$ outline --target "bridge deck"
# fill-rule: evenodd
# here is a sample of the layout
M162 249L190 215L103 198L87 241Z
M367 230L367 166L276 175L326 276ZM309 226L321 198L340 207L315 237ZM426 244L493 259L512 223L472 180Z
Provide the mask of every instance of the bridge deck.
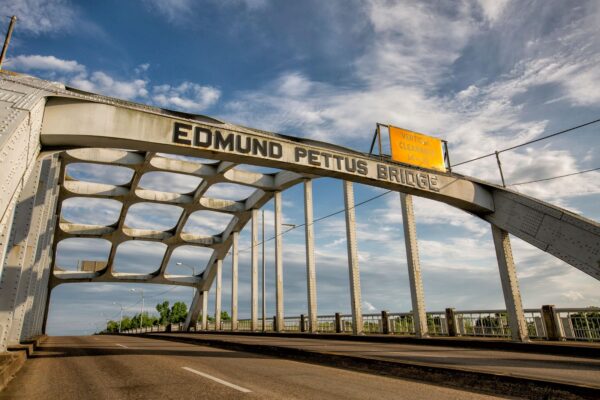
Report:
M236 351L231 351L202 346L143 338L105 335L89 337L50 337L46 341L0 395L0 399L226 399L392 399L493 399L497 397L423 383L377 376ZM224 382L251 391L246 393L222 383Z
M281 348L284 355L287 349L298 350L322 354L330 354L363 358L367 360L379 360L395 362L402 365L409 363L426 366L447 367L458 370L480 372L586 386L600 390L600 359L595 356L584 357L578 356L542 354L461 347L461 342L457 341L456 346L447 346L397 343L380 343L345 340L314 340L316 339L247 335L226 335L183 333L162 333L150 335L157 337L184 338L210 342L236 343L253 346L267 346Z

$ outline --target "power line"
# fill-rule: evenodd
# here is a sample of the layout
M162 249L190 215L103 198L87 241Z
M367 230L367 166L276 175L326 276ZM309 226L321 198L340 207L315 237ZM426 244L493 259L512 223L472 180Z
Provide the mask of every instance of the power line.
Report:
M594 171L600 170L600 167L596 168L595 168L576 172L568 174L540 179L529 181L516 183L508 185L509 186L513 186L524 185L534 183L562 178L577 175L586 173Z
M384 196L392 192L392 189L377 195L355 204L351 209L354 209L365 204L375 200ZM342 209L318 218L314 219L312 224L319 222L323 220L339 214L345 211L347 209L345 208ZM297 228L303 227L307 223L303 223L294 226L291 228L283 232L278 235L273 236L263 241L266 242L265 243L275 239L276 237L281 236ZM253 245L245 249L239 251L244 252L252 249ZM257 246L262 245L263 242L260 242L255 245Z
M592 121L579 125L545 136L532 140L494 152L487 154L468 160L457 163L450 166L453 167L461 165L475 161L488 157L496 155L496 153L500 153L516 149L523 146L541 141L553 137L566 133L574 131L583 127L591 125L600 122L600 118Z

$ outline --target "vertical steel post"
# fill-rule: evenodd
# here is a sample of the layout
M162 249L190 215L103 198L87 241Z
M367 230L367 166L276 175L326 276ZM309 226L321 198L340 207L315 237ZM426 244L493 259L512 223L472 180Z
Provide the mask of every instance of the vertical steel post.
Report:
M281 224L282 216L281 193L282 192L278 191L274 193L274 210L275 246L275 265L276 299L276 316L277 322L276 331L279 332L283 329L284 307L283 296L283 273L282 250L282 229Z
M201 295L200 299L202 307L201 320L201 329L203 330L207 330L208 326L207 324L208 320L208 291L202 291L200 297Z
M446 159L448 172L452 173L452 168L450 158L448 146L448 142L445 140L442 141L444 148L444 159Z
M221 320L221 305L222 283L222 260L218 258L216 268L215 291L215 330L220 330Z
M421 273L415 220L413 207L412 196L404 193L400 193L403 222L409 279L411 295L413 317L416 337L420 338L428 336L428 329Z
M312 180L304 180L305 220L305 236L306 258L307 292L309 332L314 334L317 330L317 306L316 283L315 258L314 253L314 236L313 213L313 201Z
M499 156L499 152L495 150L495 154L501 178L503 188L504 187L506 187L505 181L503 173L502 166Z
M258 209L252 209L251 230L251 331L255 331L258 330L258 247Z
M512 340L524 342L529 340L527 327L522 306L521 298L517 275L508 233L492 224L492 234L496 252L500 275L503 293L507 311Z
M231 319L231 330L235 332L238 328L238 250L239 232L234 231L232 235L232 272L231 303L231 308L232 312Z
M262 210L262 241L261 239L262 245L262 331L266 333L266 270L265 247L265 219L264 210Z
M353 335L363 334L363 326L361 302L360 274L359 270L356 231L354 195L352 182L343 181L344 190L345 210L348 262L351 306L353 321Z
M382 149L382 145L381 134L380 124L378 122L377 126L376 131L377 129L378 147L379 155L380 159L383 159Z

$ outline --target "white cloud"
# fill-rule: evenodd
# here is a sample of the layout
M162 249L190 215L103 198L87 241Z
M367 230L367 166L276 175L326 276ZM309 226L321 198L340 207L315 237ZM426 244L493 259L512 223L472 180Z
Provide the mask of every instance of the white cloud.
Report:
M487 19L493 22L497 20L502 14L502 13L510 0L478 0L478 2L482 8L485 15Z
M161 107L190 112L200 112L216 104L220 98L221 94L220 90L214 87L186 81L176 86L172 86L168 84L152 85L150 79L145 76L151 65L147 63L138 65L134 70L134 75L128 79L117 78L104 71L94 71L90 73L85 66L73 60L64 60L51 55L20 55L7 60L7 67L20 71L33 71L57 81L61 81L81 90L92 92L128 100L136 100L144 102L152 102Z
M190 15L190 8L193 6L194 2L193 0L142 0L149 8L166 17L170 22L186 18Z
M584 295L577 291L571 290L569 291L567 291L561 294L564 297L568 300L571 301L583 300L585 298Z
M186 81L177 86L165 85L154 86L152 96L153 101L162 107L169 108L173 108L193 112L200 112L216 103L219 99L221 94L220 90L211 86L205 86Z
M4 16L9 15L17 15L18 21L15 30L27 32L36 35L71 30L78 16L69 0L0 0L0 7Z
M87 91L99 93L110 96L127 99L145 98L148 94L147 86L149 81L143 79L121 80L116 79L104 72L96 71L89 76L82 74L71 79L70 83L80 89Z
M10 69L15 69L27 71L33 70L44 71L53 71L61 73L82 73L86 70L85 66L73 60L66 60L60 59L54 56L32 55L20 55L6 60L6 67Z

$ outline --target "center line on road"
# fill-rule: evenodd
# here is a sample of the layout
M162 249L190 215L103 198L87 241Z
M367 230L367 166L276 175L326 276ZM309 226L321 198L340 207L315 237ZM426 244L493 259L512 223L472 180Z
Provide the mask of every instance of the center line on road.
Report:
M118 343L116 345L121 347L123 348L127 348L129 347Z
M223 380L204 373L198 371L188 367L183 367L181 368L185 370L203 377L207 378L224 385L237 390L244 393L249 393L252 391L250 390L245 388L228 382Z

